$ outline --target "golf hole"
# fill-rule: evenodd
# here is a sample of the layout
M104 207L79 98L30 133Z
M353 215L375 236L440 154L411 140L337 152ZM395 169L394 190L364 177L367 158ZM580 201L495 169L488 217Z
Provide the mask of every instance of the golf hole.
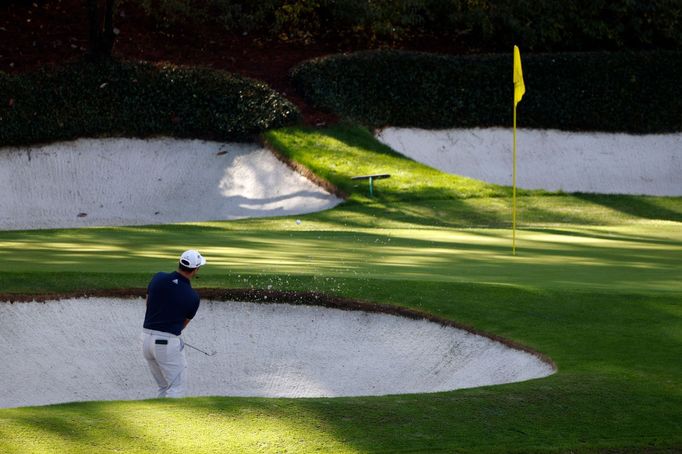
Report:
M481 335L425 319L354 308L284 303L260 303L204 299L197 315L182 335L187 343L216 354L212 357L186 347L189 369L188 396L336 397L435 392L521 381L548 376L555 370L552 364L536 355ZM155 397L155 385L141 353L141 325L144 314L143 297L95 297L9 303L0 303L0 317L4 325L0 353L5 365L0 371L0 407L30 406L74 401L143 399Z

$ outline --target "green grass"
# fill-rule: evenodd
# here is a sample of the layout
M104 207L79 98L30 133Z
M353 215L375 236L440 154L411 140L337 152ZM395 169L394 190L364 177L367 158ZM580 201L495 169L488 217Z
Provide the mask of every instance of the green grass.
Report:
M511 255L509 189L439 173L390 152L359 128L340 127L324 130L289 129L270 132L266 138L290 158L304 164L351 195L348 202L332 210L304 216L300 225L291 217L163 226L0 232L0 286L3 292L36 293L123 287L144 287L154 271L171 269L180 250L195 246L210 260L195 287L257 287L296 290L312 290L419 309L515 340L552 357L559 369L552 377L520 383L442 393L361 398L313 399L199 398L129 402L94 402L0 410L0 452L481 452L678 452L682 447L682 289L682 198L581 195L525 191L519 201L521 218L516 257ZM365 186L350 181L349 176L374 169L395 175L378 183L377 199L368 200Z
M387 281L422 281L456 283L468 282L506 285L522 288L607 290L620 293L636 293L652 291L675 292L679 290L679 268L682 263L682 232L676 223L646 223L629 226L595 227L527 228L517 233L517 256L511 256L511 233L509 229L385 228L346 227L338 230L327 229L329 222L322 224L303 216L301 226L288 219L260 223L264 229L244 223L157 227L87 229L62 231L7 232L0 241L0 282L5 291L60 291L84 287L86 278L95 288L128 285L144 287L153 272L172 266L183 243L197 248L210 259L197 285L206 286L260 286L268 279L287 285L286 280L298 276L310 276ZM62 279L63 273L69 273L70 279Z
M266 132L264 137L287 157L302 164L349 195L351 201L366 201L368 182L360 183L349 180L352 176L383 173L390 173L393 177L377 182L377 198L382 201L413 200L480 197L498 197L510 194L509 189L468 178L448 175L404 157L377 141L366 129L340 126L327 129L322 132L310 129L290 128Z

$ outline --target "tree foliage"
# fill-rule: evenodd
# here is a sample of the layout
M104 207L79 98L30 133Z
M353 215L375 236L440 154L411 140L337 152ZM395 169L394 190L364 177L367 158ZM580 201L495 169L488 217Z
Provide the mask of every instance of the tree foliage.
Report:
M209 24L223 27L226 32L255 33L272 38L310 43L319 40L326 40L376 46L427 38L447 39L471 48L502 51L513 41L526 49L539 51L679 48L682 44L682 3L678 0L580 0L569 2L550 0L262 0L257 2L244 0L118 0L124 3L138 6L161 27L180 27L187 22L194 25Z

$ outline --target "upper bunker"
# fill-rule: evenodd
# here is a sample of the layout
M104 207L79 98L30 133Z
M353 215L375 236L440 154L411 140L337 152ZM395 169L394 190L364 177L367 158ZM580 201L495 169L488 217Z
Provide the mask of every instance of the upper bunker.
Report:
M213 395L281 397L356 396L433 392L521 381L553 374L554 367L535 355L480 335L432 321L383 313L284 303L261 304L242 302L208 300L203 302L199 312L183 335L185 341L207 351L217 351L216 355L209 357L186 347L189 366L188 396ZM39 405L73 401L153 398L156 394L155 385L141 352L141 325L145 310L143 298L90 297L23 303L0 303L0 316L4 327L0 335L0 352L4 365L0 370L0 407Z
M670 196L682 196L682 133L635 135L620 133L574 132L522 129L517 133L517 185L526 189L560 190L570 192L607 193ZM502 185L512 185L512 130L503 128L431 130L404 128L387 128L378 134L378 139L404 155L442 171Z
M218 143L199 140L165 139L80 139L76 141L37 146L0 149L0 179L4 184L0 202L0 230L122 225L137 225L236 219L240 218L291 215L320 211L336 205L342 201L311 182L282 163L269 151L255 144Z

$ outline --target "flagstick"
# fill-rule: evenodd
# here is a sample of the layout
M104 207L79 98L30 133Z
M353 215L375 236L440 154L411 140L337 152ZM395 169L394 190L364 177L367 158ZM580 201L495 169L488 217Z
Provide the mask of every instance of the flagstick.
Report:
M515 101L513 112L513 173L512 177L513 191L512 212L513 224L513 235L512 250L514 257L516 254L515 250L516 236L516 103Z
M516 253L516 156L517 152L516 133L516 110L517 104L521 99L525 92L525 84L524 84L520 57L520 53L517 46L514 46L514 60L513 71L514 93L513 120L513 190L512 212L513 222L513 227L512 252L515 257Z

